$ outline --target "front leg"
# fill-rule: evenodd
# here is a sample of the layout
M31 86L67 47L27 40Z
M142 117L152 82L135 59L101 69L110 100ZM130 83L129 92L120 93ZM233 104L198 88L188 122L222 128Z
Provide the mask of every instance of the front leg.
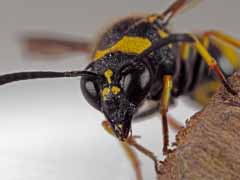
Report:
M120 141L120 143L124 150L134 169L136 175L136 179L138 180L142 180L142 174L140 166L140 163L136 153L134 151L131 147L133 147L146 156L153 160L155 168L156 173L159 174L160 172L159 167L159 163L161 163L154 154L154 153L149 150L138 143L136 141L136 137L132 136L129 136L124 142ZM114 136L113 132L110 125L108 121L103 121L102 124L103 127L109 134Z
M163 90L161 98L160 109L160 110L162 117L162 121L163 139L163 154L167 154L171 151L168 146L169 146L169 136L168 127L167 114L169 102L170 102L171 92L173 85L172 75L164 75L163 78Z

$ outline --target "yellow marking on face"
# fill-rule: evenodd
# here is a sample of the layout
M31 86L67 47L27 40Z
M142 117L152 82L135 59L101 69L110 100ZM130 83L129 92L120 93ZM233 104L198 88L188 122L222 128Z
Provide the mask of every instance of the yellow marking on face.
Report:
M112 86L111 89L107 87L104 88L102 92L102 96L104 97L108 95L110 93L114 94L114 95L118 94L121 90L120 88L116 86ZM105 78L106 77L108 84L111 84L112 82L111 78L113 74L112 70L111 69L107 69L104 73Z
M150 47L152 43L151 42L148 38L139 37L135 37L125 36L124 37L111 47L104 50L100 50L96 51L95 55L94 60L97 60L102 57L111 52L121 51L121 52L125 53L129 53L140 54L145 50Z
M111 78L113 74L112 70L111 69L107 69L104 73L104 75L106 78L108 83L111 84L112 81Z
M106 87L105 87L102 92L102 96L105 97L110 93L110 88Z
M115 86L113 86L111 90L114 95L118 95L116 94L120 93L121 89L119 87Z
M104 98L110 93L114 94L115 95L119 94L121 90L120 88L116 86L112 86L111 89L109 87L105 87L102 92L102 97Z

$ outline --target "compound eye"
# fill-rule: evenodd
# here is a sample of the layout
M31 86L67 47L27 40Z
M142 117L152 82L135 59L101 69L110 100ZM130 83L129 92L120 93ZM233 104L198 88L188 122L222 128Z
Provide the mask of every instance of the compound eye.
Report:
M126 75L122 77L121 81L121 85L125 93L126 92L127 92L129 87L132 82L132 73L130 73L126 74Z
M149 70L147 68L143 68L145 69L138 75L140 75L139 79L140 77L140 85L141 89L145 89L148 85L149 84L151 79Z
M151 74L149 70L146 66L141 66L141 68L135 68L129 69L129 67L127 71L124 70L121 76L120 84L125 94L129 100L133 103L137 104L141 102L147 94L150 88L151 82Z
M98 85L96 81L92 79L86 78L83 77L81 80L81 89L83 94L85 98L88 102L91 105L95 108L99 110L100 110L100 98L99 89Z

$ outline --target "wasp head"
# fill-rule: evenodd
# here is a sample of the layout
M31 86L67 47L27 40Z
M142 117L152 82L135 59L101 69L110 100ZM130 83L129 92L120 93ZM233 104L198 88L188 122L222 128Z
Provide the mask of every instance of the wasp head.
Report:
M139 104L141 103L148 93L152 83L152 75L151 70L146 64L141 61L131 61L131 57L118 53L113 55L112 54L107 57L104 57L104 59L98 60L90 65L86 70L96 73L99 77L83 77L81 80L81 87L83 94L89 103L97 109L104 113L111 126L114 133L120 140L124 140L128 137L131 130L131 123L133 116L137 109Z

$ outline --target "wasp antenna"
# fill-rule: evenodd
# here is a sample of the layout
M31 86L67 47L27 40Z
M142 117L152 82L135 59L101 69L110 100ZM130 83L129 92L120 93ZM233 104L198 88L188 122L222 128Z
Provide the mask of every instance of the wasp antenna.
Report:
M102 77L97 74L93 72L87 71L67 71L65 72L61 72L59 73L64 73L64 76L62 77L76 77L80 76L91 77L99 78Z
M53 78L74 77L84 76L87 77L99 78L102 77L96 74L96 73L85 71L71 71L61 72L43 71L33 71L31 72L21 72L6 74L0 76L0 85L2 85L13 82L17 81L34 79Z

